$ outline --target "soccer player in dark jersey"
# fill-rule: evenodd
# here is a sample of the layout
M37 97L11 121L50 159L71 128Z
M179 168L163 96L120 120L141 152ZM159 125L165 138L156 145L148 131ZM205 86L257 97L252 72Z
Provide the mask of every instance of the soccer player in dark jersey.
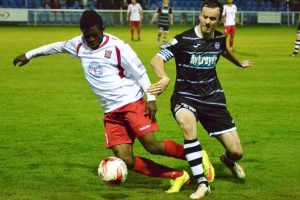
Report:
M294 48L294 50L293 53L290 55L294 57L297 56L298 56L300 44L300 14L299 16L298 23L297 34L295 43Z
M153 16L151 23L155 23L154 22L158 17L158 23L157 21L158 27L157 43L159 44L161 36L162 34L162 39L163 43L166 43L167 41L167 35L169 31L169 28L170 24L173 24L173 15L171 7L169 7L169 0L163 0L163 4L157 8L156 12Z
M204 3L200 13L200 23L199 25L176 36L167 44L162 47L158 54L153 57L151 64L155 73L160 79L158 82L150 86L147 91L153 94L159 94L164 92L170 81L170 79L164 69L164 63L174 57L176 64L176 81L173 94L171 98L171 110L183 133L184 139L184 146L186 157L194 177L197 181L199 185L198 189L194 193L190 195L190 199L201 199L210 193L210 188L204 174L202 160L202 149L199 141L197 137L197 121L199 120L202 125L209 134L219 140L225 149L225 154L220 157L221 161L228 167L237 178L244 179L245 175L243 168L237 162L243 157L243 149L236 128L234 121L226 107L226 102L224 93L216 73L216 66L220 56L221 55L237 66L243 68L251 67L253 64L250 60L241 61L237 60L231 53L226 46L226 42L224 34L215 30L221 18L223 7L217 0L209 0Z

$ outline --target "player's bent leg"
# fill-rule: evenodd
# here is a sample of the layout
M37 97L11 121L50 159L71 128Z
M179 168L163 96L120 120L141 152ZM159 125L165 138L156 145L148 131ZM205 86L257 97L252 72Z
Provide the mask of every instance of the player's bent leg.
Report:
M134 163L135 163L133 155L132 146L131 144L119 144L121 145L116 145L112 147L112 150L115 156L123 160L127 166L129 168L127 169L132 169L134 167Z
M130 144L122 144L120 145L116 145L112 147L113 152L115 156L121 158L126 164L128 168L128 169L141 174L153 177L157 177L168 178L174 180L174 183L171 188L173 189L168 192L171 193L179 192L179 191L183 185L189 181L189 176L187 172L180 170L176 170L172 168L156 163L153 161L149 159L137 156L133 156L132 145Z
M176 170L172 168L156 163L151 160L141 157L135 157L135 162L134 166L132 170L138 173L153 177L155 177L168 178L172 180L171 186L172 187L165 192L170 193L175 193L179 192L182 187L187 183L189 182L189 176L187 172L180 170Z
M158 141L156 138L154 133L152 132L150 133L145 134L138 138L140 142L147 151L152 154L157 155L164 155L164 145L162 141Z
M156 138L154 133L152 132L147 134L146 134L138 138L141 143L146 150L150 153L156 155L160 155L167 156L179 159L185 160L185 156L184 152L183 145L179 144L178 145L175 141L171 140L158 141Z
M232 131L227 133L217 136L218 139L226 149L226 155L221 155L220 159L223 164L229 169L230 169L233 175L237 178L241 179L245 179L245 173L243 169L237 162L238 161L243 157L243 151L241 143L237 132L236 131Z
M244 180L245 178L245 173L242 167L235 161L229 158L225 155L221 155L220 158L221 162L231 171L234 176L235 177L239 179Z

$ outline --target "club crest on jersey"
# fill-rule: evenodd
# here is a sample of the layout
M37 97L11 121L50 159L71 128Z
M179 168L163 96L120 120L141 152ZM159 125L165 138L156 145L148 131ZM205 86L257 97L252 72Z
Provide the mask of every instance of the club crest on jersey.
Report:
M220 49L220 43L218 42L215 43L215 48L218 49Z
M112 51L106 50L105 51L104 57L110 59L111 57Z
M88 70L90 74L94 76L99 77L103 74L103 69L98 62L91 62L88 67Z

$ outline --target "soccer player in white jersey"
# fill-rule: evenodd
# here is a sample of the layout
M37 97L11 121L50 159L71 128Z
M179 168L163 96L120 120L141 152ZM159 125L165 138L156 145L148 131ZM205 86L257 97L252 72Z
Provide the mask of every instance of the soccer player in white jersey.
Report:
M229 34L229 50L233 51L234 35L235 37L236 29L237 12L237 8L235 4L233 4L233 0L227 0L227 2L223 7L223 12L222 14L224 22L224 33L227 41L228 36Z
M237 60L231 53L226 46L226 42L224 34L216 30L216 28L222 15L223 5L216 0L207 0L201 9L200 16L200 24L182 33L177 35L168 43L162 47L158 54L152 58L151 63L155 73L160 79L159 81L148 88L148 92L155 95L164 92L169 83L170 79L164 68L164 63L168 61L172 58L175 58L176 68L176 80L173 93L171 99L171 110L174 117L182 131L184 139L184 150L194 178L199 185L196 191L190 195L190 199L201 199L210 193L209 180L205 177L203 168L205 165L204 156L197 132L197 122L199 121L209 135L216 138L222 145L225 149L225 153L220 158L222 163L232 171L233 175L240 179L245 179L245 174L242 167L237 162L243 157L243 150L237 130L233 119L227 109L225 95L218 78L216 69L218 61L221 55L228 60L237 66L243 68L247 68L252 66L252 62L248 60L242 61Z
M127 14L127 21L129 21L130 25L131 36L131 40L134 40L134 30L136 27L137 31L138 39L140 42L141 38L141 30L140 30L142 19L143 21L143 10L140 4L135 1L137 0L131 0L131 4L128 5Z
M185 171L173 169L169 167L161 165L143 157L133 155L133 144L136 137L147 151L153 154L168 156L180 159L185 159L183 145L178 144L171 140L157 141L153 132L159 129L155 119L156 107L154 96L146 92L147 88L151 84L144 66L136 54L129 45L117 38L109 34L103 32L104 28L102 18L95 11L87 10L83 12L80 21L80 28L83 34L66 41L58 42L50 44L31 50L24 54L17 56L14 60L12 64L22 66L28 63L32 58L60 53L67 53L80 58L85 77L92 90L99 99L100 104L104 110L104 130L106 142L106 148L110 148L116 156L122 159L127 165L129 169L148 176L169 178L174 180L173 185L165 192L170 193L177 193L181 188L189 179L189 175ZM142 98L145 92L147 96L147 102Z

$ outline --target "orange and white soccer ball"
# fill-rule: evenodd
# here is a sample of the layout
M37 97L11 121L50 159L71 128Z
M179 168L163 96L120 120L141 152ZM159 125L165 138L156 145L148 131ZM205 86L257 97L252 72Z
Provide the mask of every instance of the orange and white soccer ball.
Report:
M112 184L118 185L122 183L126 180L128 174L128 170L126 165L122 159L115 157L109 157L101 161L98 168L98 175L100 179L101 180L107 183Z

